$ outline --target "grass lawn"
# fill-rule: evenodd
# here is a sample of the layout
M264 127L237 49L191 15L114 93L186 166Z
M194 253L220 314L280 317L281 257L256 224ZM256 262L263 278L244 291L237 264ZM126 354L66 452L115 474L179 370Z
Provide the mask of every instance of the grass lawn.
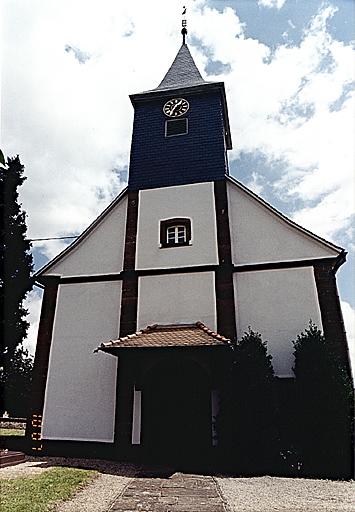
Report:
M0 428L0 436L24 436L25 434L25 430L23 429L4 428Z
M85 470L73 468L56 467L36 476L30 477L22 477L11 479L6 479L0 480L1 492L1 512L46 512L52 504L56 502L68 499L80 488L91 481L98 473L92 470Z

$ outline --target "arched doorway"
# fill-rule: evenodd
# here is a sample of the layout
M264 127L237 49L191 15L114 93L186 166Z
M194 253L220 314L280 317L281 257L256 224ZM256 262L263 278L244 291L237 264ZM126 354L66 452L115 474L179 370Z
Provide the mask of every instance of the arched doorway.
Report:
M157 458L178 457L186 459L190 456L195 457L206 452L211 445L211 407L210 388L208 376L201 366L192 360L185 358L181 358L174 360L165 360L153 366L144 379L142 398L142 443L145 449Z

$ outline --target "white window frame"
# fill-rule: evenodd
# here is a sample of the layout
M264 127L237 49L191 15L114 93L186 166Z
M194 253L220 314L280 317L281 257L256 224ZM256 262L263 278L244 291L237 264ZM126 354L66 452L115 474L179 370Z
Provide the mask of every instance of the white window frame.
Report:
M190 218L182 218L177 218L165 219L160 221L160 248L191 246L192 244L192 223Z
M185 225L172 225L174 226L169 226L166 231L166 243L169 244L173 244L186 243L187 239L187 229ZM170 236L170 234L173 234L173 237Z

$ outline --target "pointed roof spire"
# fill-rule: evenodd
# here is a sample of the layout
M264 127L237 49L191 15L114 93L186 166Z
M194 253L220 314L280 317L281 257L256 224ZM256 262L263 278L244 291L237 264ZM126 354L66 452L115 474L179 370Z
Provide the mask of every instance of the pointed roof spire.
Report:
M196 65L186 44L187 26L186 14L187 8L183 5L182 17L182 28L181 33L183 37L183 42L171 66L160 84L155 90L182 87L188 87L207 83L203 79Z
M182 44L171 66L160 84L155 90L158 90L172 88L187 87L209 83L202 79L202 77L196 65L186 44Z
M186 43L187 27L186 14L187 8L183 5L182 17L183 15L181 33L183 37L183 42L173 62L160 84L154 89L143 92L142 94L164 91L171 89L194 87L202 85L211 84L203 79L193 59ZM136 96L137 95L131 95L131 99Z

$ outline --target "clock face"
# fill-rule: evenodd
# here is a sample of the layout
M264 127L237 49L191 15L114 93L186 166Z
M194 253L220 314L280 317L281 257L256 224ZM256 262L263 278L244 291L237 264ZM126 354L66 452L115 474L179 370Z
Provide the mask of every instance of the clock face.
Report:
M166 102L163 108L163 113L169 117L177 117L181 116L186 113L189 109L189 105L188 101L182 98L175 98Z

